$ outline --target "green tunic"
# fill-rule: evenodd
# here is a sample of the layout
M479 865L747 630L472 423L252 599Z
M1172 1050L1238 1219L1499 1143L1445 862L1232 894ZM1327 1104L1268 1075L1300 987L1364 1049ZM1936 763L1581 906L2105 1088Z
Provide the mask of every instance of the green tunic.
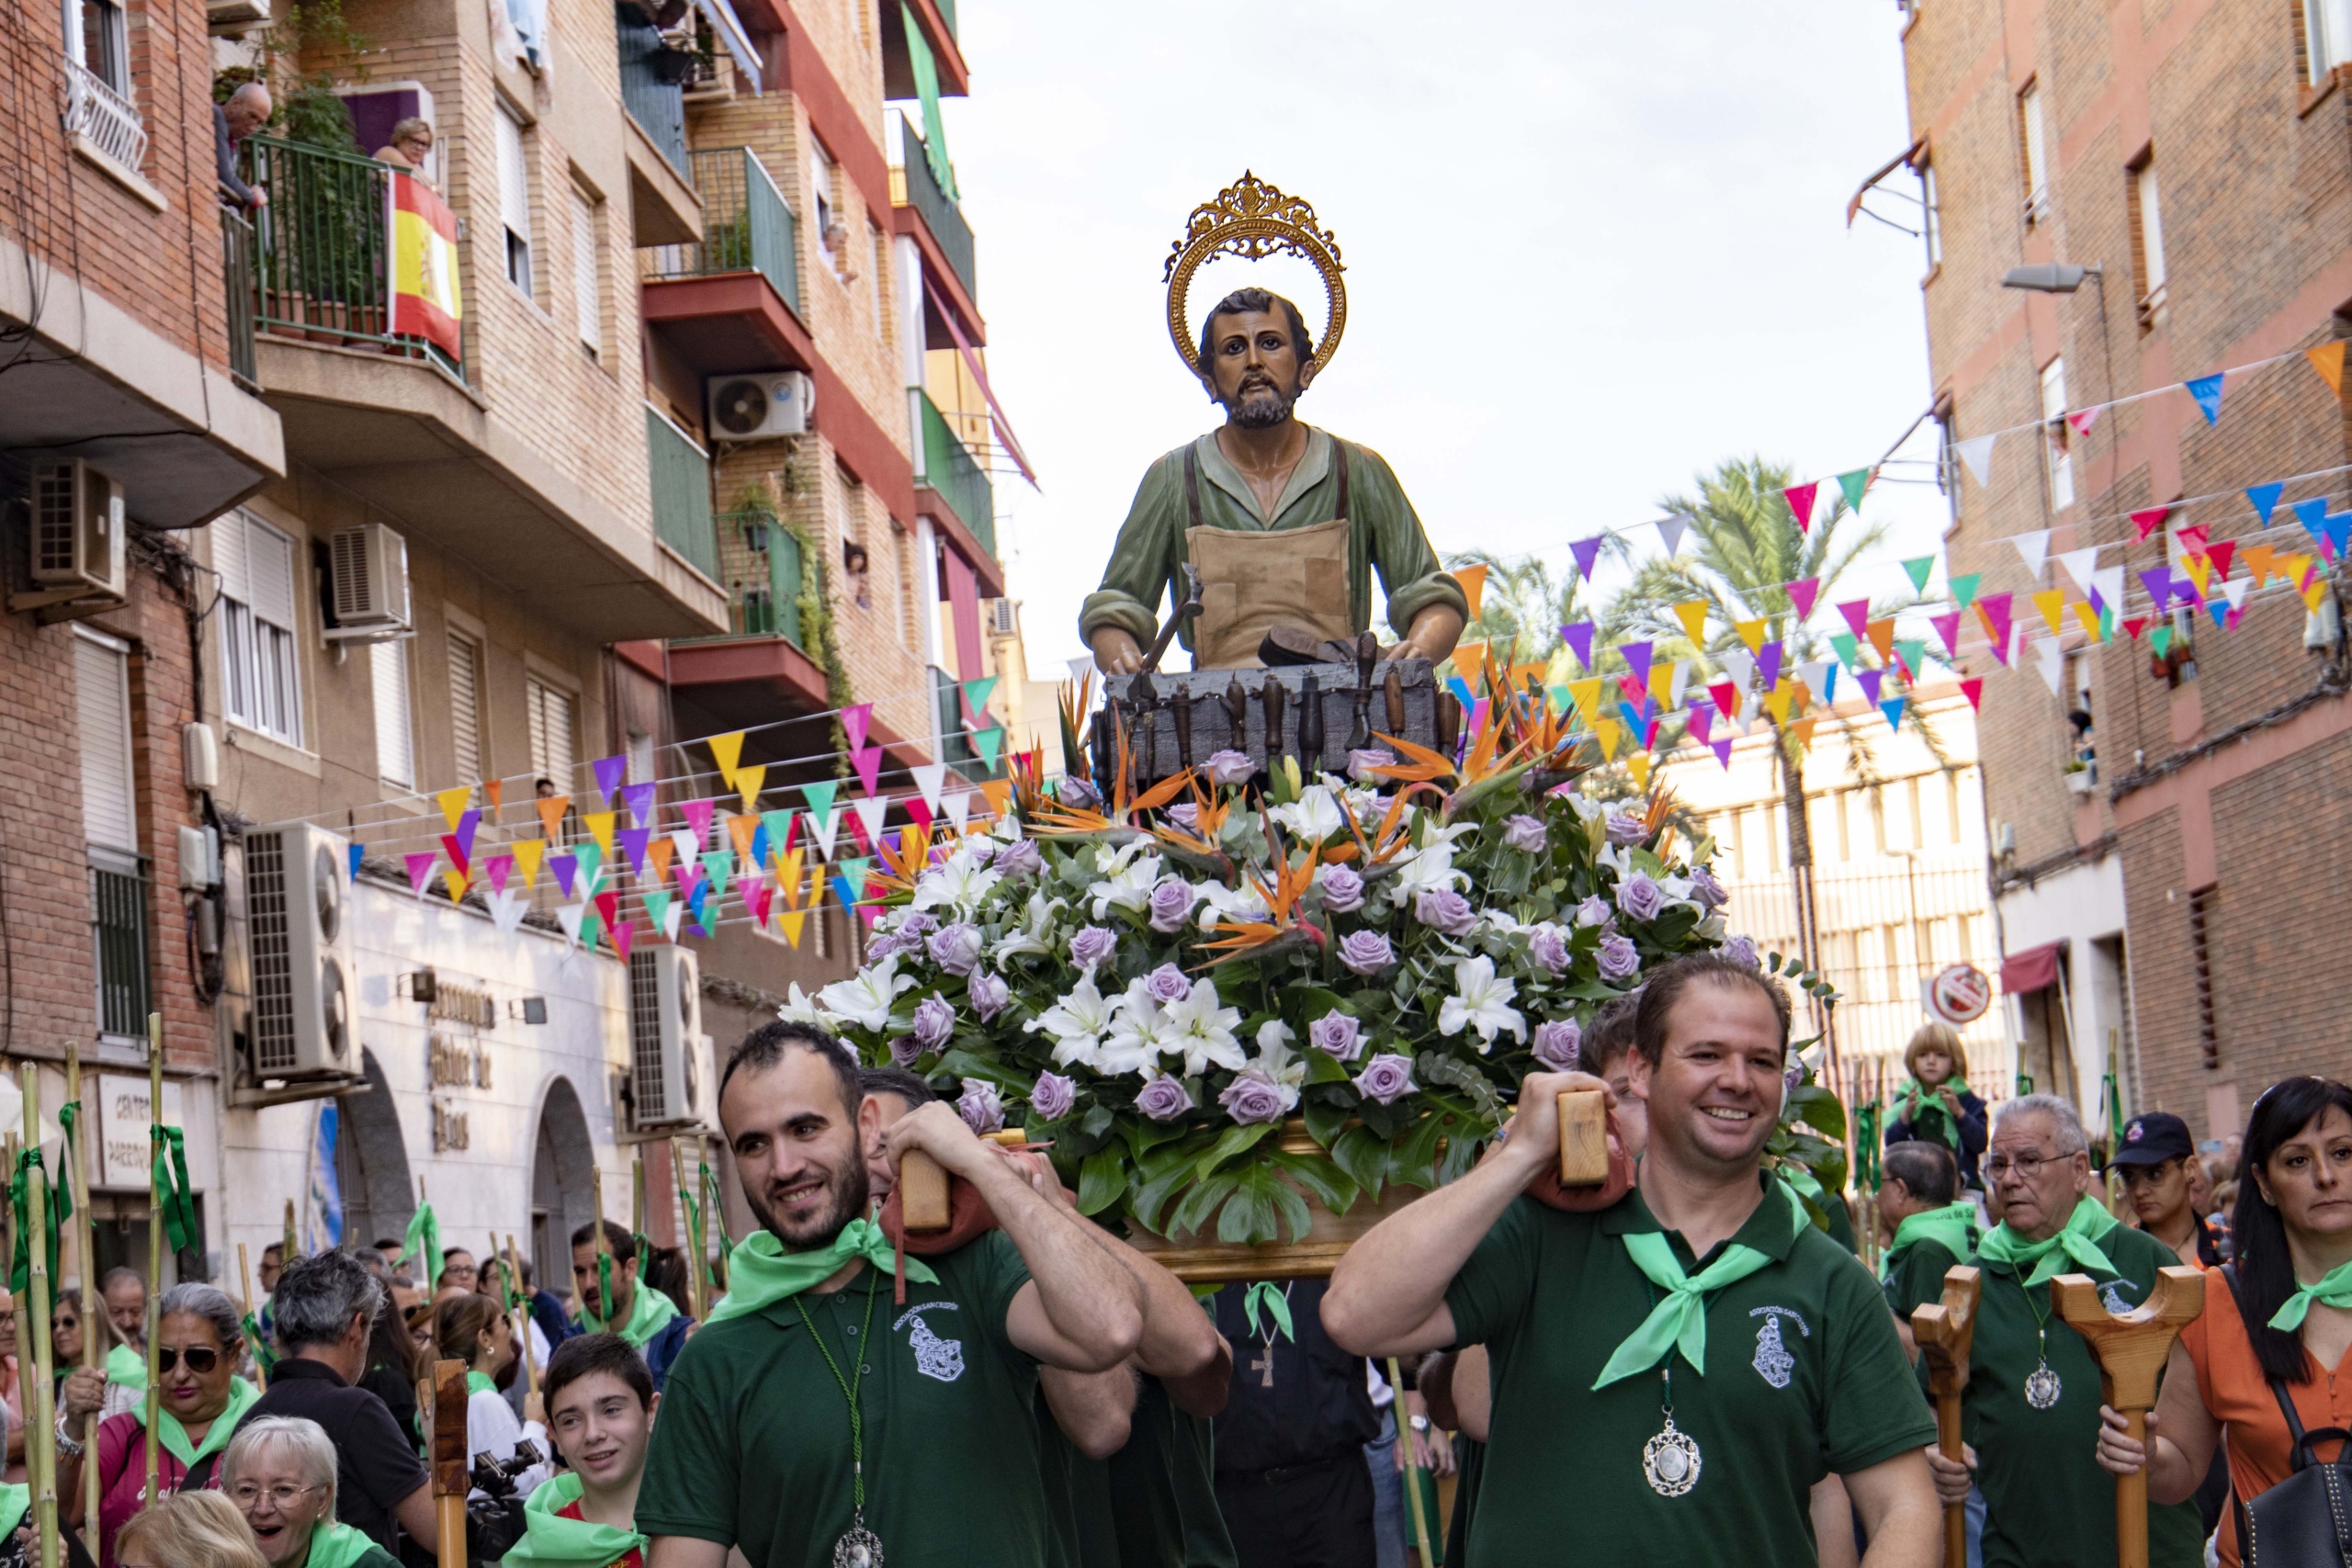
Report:
M1889 1308L1900 1322L1908 1325L1914 1307L1941 1301L1946 1273L1962 1260L1942 1243L1931 1237L1918 1238L1885 1255L1883 1288Z
M1419 612L1436 604L1449 605L1467 617L1467 603L1456 580L1443 571L1417 514L1386 461L1367 448L1349 443L1350 586L1353 625L1359 632L1372 626L1371 577L1377 570L1385 594L1387 623L1400 637ZM1082 605L1079 628L1083 641L1099 626L1115 626L1147 645L1155 637L1164 592L1171 604L1181 598L1189 515L1182 446L1156 460L1148 470L1119 534L1100 588ZM1336 438L1309 426L1306 448L1271 519L1261 512L1250 487L1223 453L1213 432L1188 445L1199 457L1201 524L1205 526L1239 531L1285 531L1328 523L1340 516L1338 473L1331 457ZM1180 634L1187 649L1193 647L1189 625Z
M1215 1494L1213 1423L1176 1409L1159 1379L1142 1380L1129 1443L1108 1461L1111 1502L1119 1544L1118 1568L1237 1568L1238 1561Z
M1964 1436L1980 1456L1977 1478L1988 1506L1982 1550L1985 1568L2075 1568L2116 1561L2114 1478L2095 1461L2102 1390L2098 1365L2086 1343L2056 1314L2047 1283L2028 1296L2015 1270L1978 1255L1966 1259L1984 1270L1983 1291L1971 1350L1971 1375L1963 1394ZM2122 1275L2104 1295L2110 1310L2126 1310L2144 1300L2159 1269L2179 1262L2172 1250L2144 1233L2117 1226L2098 1241ZM2194 1501L2149 1508L2149 1559L2152 1568L2198 1568L2203 1560L2201 1522ZM2059 1401L2049 1410L2033 1409L2023 1388L2041 1359L2046 1337L2047 1362L2062 1382Z
M940 1277L934 1284L910 1280L906 1306L893 1305L891 1280L865 1270L842 1291L799 1298L845 1377L863 1377L867 1525L879 1538L891 1568L1040 1568L1046 1559L1048 1529L1033 1407L1037 1365L1006 1337L1007 1311L1029 1272L1010 1238L992 1230L956 1252L925 1259ZM669 1374L635 1518L648 1537L684 1536L739 1546L753 1568L831 1568L835 1542L852 1521L852 1438L847 1402L789 1298L742 1316L706 1325L690 1339ZM870 1318L873 1346L858 1353L869 1283L878 1286Z
M1852 1474L1932 1442L1936 1432L1875 1281L1849 1253L1812 1225L1792 1235L1786 1206L1770 1194L1732 1239L1774 1259L1768 1267L1716 1291L1707 1302L1706 1376L1675 1355L1671 1388L1675 1426L1702 1447L1702 1472L1689 1494L1668 1498L1653 1490L1644 1472L1644 1446L1662 1429L1663 1377L1656 1371L1592 1388L1611 1353L1645 1318L1657 1293L1623 1247L1624 1235L1662 1230L1637 1191L1600 1214L1560 1212L1521 1197L1484 1238L1446 1294L1460 1343L1488 1346L1494 1404L1491 1434L1467 1536L1471 1568L1508 1568L1562 1560L1563 1541L1572 1538L1579 1562L1717 1562L1734 1542L1742 1565L1813 1568L1818 1558L1810 1520L1810 1488L1826 1473ZM1684 1268L1694 1275L1715 1257L1695 1260L1679 1233L1666 1233Z
M1121 1568L1107 1462L1086 1455L1061 1432L1041 1386L1035 1400L1035 1418L1049 1528L1047 1568Z

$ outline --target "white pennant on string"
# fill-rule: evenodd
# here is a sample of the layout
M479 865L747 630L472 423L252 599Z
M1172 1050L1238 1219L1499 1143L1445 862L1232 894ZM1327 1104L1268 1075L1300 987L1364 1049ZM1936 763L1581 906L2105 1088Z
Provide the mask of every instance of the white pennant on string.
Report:
M889 796L868 796L856 799L851 803L869 842L876 844L880 842L889 805Z
M2037 580L2041 577L2047 557L2050 530L2042 529L2012 536L2010 539L2021 557L2030 574Z
M1740 648L1726 648L1720 652L1718 658L1724 668L1731 676L1735 685L1744 690L1750 685L1756 667L1755 657Z
M1674 663L1668 685L1668 693L1666 706L1670 709L1681 706L1688 682L1691 671L1692 661L1689 660L1678 660Z
M1657 521L1656 525L1660 533L1668 557L1672 557L1677 553L1679 544L1686 536L1691 525L1688 515L1677 513Z
M2092 590L2098 547L2094 546L2063 553L2056 558L2078 588L2086 594Z
M1981 488L1989 482L1989 462L1998 433L1952 444L1952 449Z
M2061 694L2064 660L2064 649L2057 638L2051 637L2041 640L2035 647L2035 662L2040 672L2054 697Z
M841 815L838 807L825 812L820 820L812 810L808 817L811 840L824 859L830 862L835 858L835 844L840 824Z
M1763 711L1763 694L1751 692L1747 696L1743 706L1740 721L1743 734L1752 733Z
M577 945L586 905L582 903L558 906L555 913L569 947Z
M677 940L685 908L684 902L673 900L664 910L662 924L662 935L673 943Z
M962 835L967 829L971 808L971 794L967 791L958 791L944 796L944 804L948 819L957 834Z
M2251 586L2251 577L2241 577L2222 582L2219 586L2223 596L2233 610L2241 607Z
M1834 679L1834 666L1829 660L1814 660L1799 664L1798 674L1809 690L1815 703L1828 703Z
M1069 678L1073 684L1079 682L1096 669L1095 660L1090 655L1067 660Z
M698 863L701 848L698 837L691 828L679 828L669 834L679 864L691 865Z
M503 891L492 891L488 894L487 900L495 929L503 934L512 935L517 931L527 908L525 892L519 888L510 888Z
M2117 566L2097 570L2092 572L2089 587L2109 613L2120 619L2124 600L2125 566Z
M942 791L948 766L942 761L915 766L910 771L926 805L934 814L940 810L942 804Z

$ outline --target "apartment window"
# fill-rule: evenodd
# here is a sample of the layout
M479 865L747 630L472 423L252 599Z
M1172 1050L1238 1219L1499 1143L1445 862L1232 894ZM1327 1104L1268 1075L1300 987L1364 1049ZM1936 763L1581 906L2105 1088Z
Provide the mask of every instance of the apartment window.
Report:
M1923 206L1922 209L1923 233L1928 269L1933 272L1941 263L1940 221L1935 170L1931 161L1919 165Z
M569 793L574 767L577 699L573 694L534 676L526 682L532 766L535 777L551 780L559 793Z
M298 598L295 540L250 513L238 512L219 520L209 529L220 585L219 619L221 630L224 710L231 720L291 746L302 745L296 608Z
M845 229L841 221L835 203L833 161L822 143L812 139L810 159L810 175L819 245L826 262L838 272L842 262L838 251L840 241L845 237Z
M2037 82L2029 84L2018 98L2021 159L2025 191L2024 209L2029 223L2038 222L2050 215L2049 167L2042 97Z
M69 0L66 8L70 51L87 71L118 93L128 95L130 91L126 19L123 6L113 0Z
M2302 0L2300 8L2307 85L2315 85L2327 80L2333 71L2352 59L2352 0Z
M406 641L391 640L370 644L371 675L379 776L385 784L412 789L415 783L414 755Z
M2045 453L2051 507L2054 511L2071 504L2076 497L2068 441L2069 430L2064 419L2067 407L2064 356L2052 359L2041 374L2041 412L2044 422Z
M593 357L599 353L602 340L601 301L598 275L599 258L594 202L576 186L571 192L575 316L579 339Z
M1946 792L1948 841L1955 845L1962 843L1962 787L1963 776L1961 773L1946 773Z
M2214 965L2211 949L2211 929L2217 898L2217 888L2211 885L2190 891L2188 917L2194 997L2202 1065L2209 1069L2218 1069L2221 1057L2213 986Z
M474 782L486 776L481 746L481 646L471 636L453 628L447 632L448 704L452 732L454 773L458 782Z
M96 1012L102 1034L130 1038L143 1035L149 1005L146 866L138 851L128 644L76 626L74 658L85 840L90 871Z
M2156 175L2152 159L2144 158L2129 175L2128 195L2130 239L2134 276L2141 289L2137 310L2139 321L2143 328L2152 328L2161 321L2166 296L2166 265L2163 244L2162 219Z
M532 291L530 195L524 128L516 116L501 102L494 116L501 215L505 237L507 280L527 294Z

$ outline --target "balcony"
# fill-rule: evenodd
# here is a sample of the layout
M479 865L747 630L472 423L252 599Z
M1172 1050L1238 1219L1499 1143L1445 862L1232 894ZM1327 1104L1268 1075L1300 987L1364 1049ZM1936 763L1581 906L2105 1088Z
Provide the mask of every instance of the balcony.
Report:
M761 162L749 147L699 150L691 152L691 174L704 204L704 232L700 243L658 246L648 250L641 276L650 282L751 271L762 275L797 317L801 313L796 215Z
M645 324L700 376L815 367L815 347L799 316L801 297L796 214L755 154L748 147L695 150L691 166L704 196L704 234L697 243L645 247L639 254Z
M62 61L65 85L64 121L68 133L135 177L141 167L148 139L137 107L79 61L69 57Z
M800 599L804 586L800 540L767 510L727 513L717 519L719 578L729 591L731 633L741 637L780 637L805 651Z
M974 237L956 203L945 194L931 168L928 145L910 119L900 116L902 164L892 167L892 205L909 207L919 218L961 286L967 299L978 300Z
M720 571L711 499L709 460L702 447L650 405L647 410L650 481L656 535L662 543L707 577L717 581Z
M622 100L627 112L681 176L690 177L686 138L684 85L694 57L671 48L659 30L646 22L634 6L616 5L616 26Z
M231 371L239 384L248 390L258 390L254 337L256 303L254 228L241 211L223 207L220 211L226 319Z
M941 96L964 96L969 93L968 68L960 51L956 0L906 0L905 7L888 3L880 8L885 96L895 101L921 96L922 76L917 64L918 54L929 55L928 67ZM910 17L915 28L910 35L904 22Z
M991 480L956 434L929 395L917 389L912 393L919 400L922 429L914 475L916 485L932 489L992 561L997 557L993 522L993 497Z

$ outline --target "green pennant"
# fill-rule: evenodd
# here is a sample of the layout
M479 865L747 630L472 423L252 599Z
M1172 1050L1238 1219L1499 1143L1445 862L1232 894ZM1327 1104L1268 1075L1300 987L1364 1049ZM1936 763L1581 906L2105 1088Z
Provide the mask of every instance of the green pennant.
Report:
M1929 556L1905 560L1902 563L1917 592L1924 594L1935 566L1935 557Z
M985 717L986 705L999 682L1000 677L990 676L982 679L962 682L961 689L964 700L972 715Z
M2166 657L2173 637L2172 627L2166 626L2152 628L2149 633L2149 640L2153 650L2159 659Z
M783 854L789 838L795 811L788 809L767 811L762 815L762 822L767 836L766 850L771 859Z
M1966 612L1974 602L1982 573L1969 573L1947 578L1957 612Z
M1849 510L1858 513L1874 469L1863 468L1837 475L1837 481Z
M700 856L700 863L710 884L711 897L714 902L724 898L729 888L731 871L731 856L725 851L710 851Z
M667 934L667 918L673 896L668 890L649 886L642 890L641 897L646 915L656 930Z
M1002 726L993 726L972 732L970 739L986 769L992 773L998 768L1004 731Z
M598 882L604 863L604 852L600 846L592 841L578 844L571 850L577 863L578 884L584 897L594 892Z
M20 1150L16 1167L9 1178L7 1198L13 1221L14 1245L9 1274L9 1288L16 1292L28 1292L31 1278L29 1239L31 1233L28 1171L46 1168L38 1149ZM59 1283L61 1244L60 1216L52 1206L46 1211L44 1229L48 1278L53 1304Z
M811 818L820 822L832 814L839 785L837 782L826 782L820 784L808 784L799 786L807 801Z
M862 899L867 877L870 857L850 857L832 863L832 870L836 877L845 884L851 895L849 902L855 903Z
M1895 641L1894 646L1904 665L1911 673L1916 680L1923 669L1927 645L1925 639L1904 639Z
M1828 640L1849 672L1859 672L1860 668L1858 639L1849 633L1833 633Z

